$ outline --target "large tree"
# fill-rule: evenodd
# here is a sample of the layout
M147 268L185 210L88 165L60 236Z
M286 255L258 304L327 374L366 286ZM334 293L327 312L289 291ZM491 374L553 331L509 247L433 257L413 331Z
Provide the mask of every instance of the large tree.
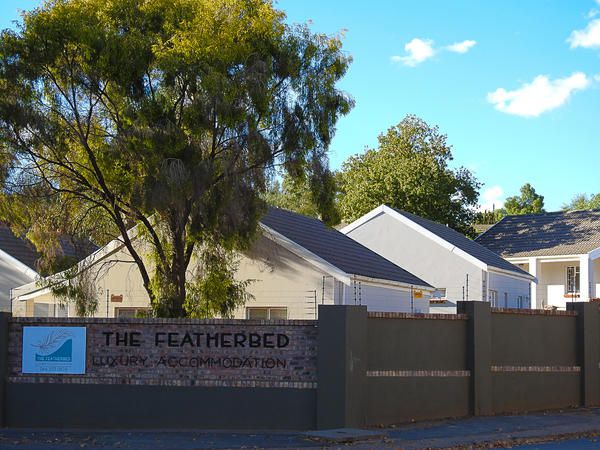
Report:
M564 211L583 210L600 209L600 193L596 194L592 194L589 198L587 194L578 194L572 198L570 202L563 205L562 208Z
M275 178L270 184L264 198L268 204L297 212L301 214L317 218L331 226L339 224L340 220L340 215L336 204L337 186L336 177L334 173L325 172L318 183L309 180L305 178L293 178L288 175L283 176L281 180Z
M381 204L386 204L447 225L466 234L473 234L471 223L475 213L474 208L477 204L479 184L471 172L465 168L451 169L448 164L453 160L451 148L447 143L446 136L440 132L437 126L432 127L418 117L410 115L378 137L379 145L377 149L369 149L361 155L350 157L343 165L340 177L342 194L340 201L340 208L344 220L349 222L354 220Z
M318 184L327 168L326 152L339 117L349 111L353 101L335 86L346 71L351 59L342 52L340 39L311 33L306 26L286 26L283 13L275 9L270 0L51 0L25 15L18 31L5 30L0 37L0 154L2 193L12 215L37 228L39 236L55 236L57 227L75 228L80 233L107 237L116 232L138 269L156 315L175 317L198 314L205 297L221 294L224 302L211 309L223 315L231 310L230 298L240 298L243 285L231 284L232 266L227 263L227 251L249 246L265 207L263 197L267 180L276 166L292 177L308 177L314 185L315 203L320 204ZM202 261L202 270L189 270L192 259ZM61 220L50 220L43 212L56 210ZM141 236L147 245L136 246L133 235ZM136 224L135 234L127 233Z
M538 194L530 183L525 183L520 189L520 195L509 197L505 200L504 208L507 214L512 215L537 214L545 212L544 209L544 196Z

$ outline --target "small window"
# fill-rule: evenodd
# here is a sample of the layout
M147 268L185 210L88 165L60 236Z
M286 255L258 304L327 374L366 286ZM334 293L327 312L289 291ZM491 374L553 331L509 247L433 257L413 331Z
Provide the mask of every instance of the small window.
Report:
M150 308L145 308L142 307L138 308L115 308L115 317L120 318L131 318L144 317L148 316L150 312Z
M508 308L508 293L505 292L504 295L504 307L507 308Z
M441 299L446 299L446 288L437 288L434 292L432 296L433 299L438 299L443 300Z
M250 307L246 309L246 315L247 319L258 320L287 320L287 308L283 307Z
M580 293L580 267L576 266L570 266L566 268L566 277L567 281L566 283L567 289L567 293Z
M492 308L493 307L498 307L498 292L494 290L490 290L489 293L489 300Z
M521 309L523 308L523 296L518 296L517 299L518 308Z

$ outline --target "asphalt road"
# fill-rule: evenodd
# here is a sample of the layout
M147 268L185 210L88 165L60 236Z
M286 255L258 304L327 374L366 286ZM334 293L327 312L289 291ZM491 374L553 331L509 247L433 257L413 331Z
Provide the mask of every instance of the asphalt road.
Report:
M7 429L0 430L0 449L11 450L21 449L42 450L121 449L154 450L180 449L185 450L212 448L332 448L349 447L361 449L384 448L421 449L444 448L497 448L505 447L546 450L555 449L600 449L600 408L513 416L479 417L404 425L396 427L375 430L379 436L375 439L351 442L339 442L324 440L315 440L303 433L287 432L155 431L93 431L29 430Z

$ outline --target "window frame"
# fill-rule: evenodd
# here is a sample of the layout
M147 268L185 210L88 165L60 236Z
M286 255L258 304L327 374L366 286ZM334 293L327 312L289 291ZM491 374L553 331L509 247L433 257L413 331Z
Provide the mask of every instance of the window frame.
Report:
M489 295L488 293L489 298L490 306L496 308L498 307L498 291L496 290L489 290Z
M289 309L285 306L257 306L255 307L246 307L246 313L245 315L247 320L288 320L289 316ZM251 318L250 315L251 311L255 311L257 310L266 310L267 314L267 318ZM277 311L277 310L281 311L285 311L285 319L279 318L272 319L272 311Z
M581 279L580 274L580 266L566 266L566 281L565 286L566 290L566 294L580 294L580 283ZM571 284L575 284L574 289L569 289L572 287ZM568 273L572 270L572 274Z

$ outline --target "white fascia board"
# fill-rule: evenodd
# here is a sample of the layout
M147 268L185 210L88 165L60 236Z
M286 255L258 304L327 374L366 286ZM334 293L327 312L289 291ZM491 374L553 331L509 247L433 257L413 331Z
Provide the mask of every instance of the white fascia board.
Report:
M528 264L530 260L531 257L518 257L514 258L510 257L505 257L507 258L503 258L512 264Z
M351 285L351 276L300 245L262 223L258 223L263 230L263 235L303 259L310 263L319 269L348 285Z
M537 283L537 278L530 274L521 274L511 271L490 266L489 271L490 273L494 273L513 278L522 280L531 281Z
M47 287L42 287L38 290L36 290L20 295L14 297L13 300L22 301L33 299L46 294L51 293L51 289Z
M6 252L0 249L0 257L5 260L17 270L32 279L35 279L40 276L37 272L14 257Z
M600 248L597 248L588 253L590 260L594 260L600 258Z
M352 275L353 280L360 282L364 282L375 285L395 287L404 290L410 291L411 288L430 292L434 292L435 288L428 286L412 284L390 280L386 280L359 275Z
M587 256L587 254L583 254L579 255L570 255L548 256L540 256L534 257L541 263L565 262L577 261L580 260L582 256Z
M359 218L350 224L338 230L344 234L348 234L355 229L361 226L370 220L378 216L379 215L384 213L384 209L385 205L381 205L377 207Z

